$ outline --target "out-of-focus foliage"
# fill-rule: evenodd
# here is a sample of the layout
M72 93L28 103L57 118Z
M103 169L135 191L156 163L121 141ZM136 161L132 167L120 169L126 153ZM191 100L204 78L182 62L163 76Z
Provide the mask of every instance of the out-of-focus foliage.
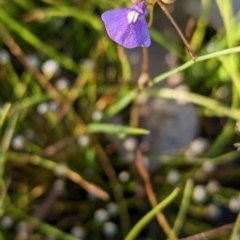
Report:
M154 23L150 30L153 43L149 50L149 62L163 64L171 68L167 73L159 72L157 76L151 76L150 87L139 90L133 72L141 67L141 48L126 52L107 37L100 15L110 9L131 6L132 2L124 0L113 1L51 0L34 1L28 0L0 0L0 221L1 239L117 239L123 239L134 225L152 208L148 190L136 165L136 149L143 151L145 165L149 172L150 180L158 203L166 198L176 187L180 187L181 193L163 212L171 228L181 237L203 232L228 223L234 222L240 209L239 188L239 154L233 146L238 140L234 130L235 123L240 117L240 88L239 49L235 48L232 54L223 55L222 50L237 47L240 39L239 16L233 14L232 1L216 0L223 23L221 28L215 28L211 21L211 8L208 0L202 0L198 18L193 13L188 20L183 11L190 3L179 1L168 7L172 14L185 15L185 20L179 24L184 27L186 35L194 51L200 56L196 63L189 61L189 55L169 23L159 32L158 25L163 14L155 4L154 11ZM181 125L174 113L187 103L194 109L197 129L191 142L184 141L185 134L176 136L177 130ZM148 223L140 233L138 239L167 239L165 228L155 220ZM166 142L173 146L177 140L180 147L173 152L165 148L170 154L151 152L151 148L158 149ZM181 72L180 81L175 85L163 83L164 88L156 84L167 79L168 83ZM216 239L225 239L240 233L236 228L227 235L219 236L222 231L217 231ZM154 133L173 132L167 140L163 137L151 140ZM172 65L165 56L166 50L177 61ZM174 129L169 129L169 122L164 122L165 116L170 117L174 123ZM190 118L186 115L183 120L192 132ZM160 120L154 111L161 108L164 112ZM164 106L155 101L150 104L149 98L160 100ZM162 55L153 54L158 49L162 49ZM174 225L176 218L181 225ZM141 114L145 115L145 120L140 119ZM153 66L149 64L149 73Z

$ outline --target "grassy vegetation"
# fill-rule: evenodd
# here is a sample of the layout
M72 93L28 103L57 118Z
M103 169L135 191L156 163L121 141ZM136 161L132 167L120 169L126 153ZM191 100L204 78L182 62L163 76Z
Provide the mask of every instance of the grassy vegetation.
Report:
M201 14L197 21L190 40L191 47L198 55L197 60L191 60L182 43L172 40L151 26L150 33L152 40L178 58L179 66L149 79L145 68L141 76L147 78L147 84L137 84L132 77L131 63L125 51L108 38L100 16L106 10L131 5L131 1L119 1L45 0L40 1L22 0L1 0L0 5L0 239L65 239L127 239L179 239L199 233L205 232L206 239L237 239L240 234L239 220L240 202L239 194L240 174L239 153L234 146L238 139L235 129L235 124L240 118L240 87L239 48L240 34L239 15L234 16L232 1L216 1L224 26L216 30L216 34L206 42L205 36L209 22L208 16L209 0L201 0ZM193 152L191 144L177 151L174 156L145 154L139 148L137 141L152 132L138 124L139 116L137 101L141 97L169 99L188 102L195 105L200 123L197 145L209 143L197 153ZM157 84L180 72L184 75L184 83L189 89L188 93L175 88L160 88ZM152 173L148 173L146 164L150 161L158 162L161 167ZM119 122L119 117L125 120ZM128 162L128 155L132 160ZM147 55L144 49L143 56ZM126 147L126 142L131 145Z

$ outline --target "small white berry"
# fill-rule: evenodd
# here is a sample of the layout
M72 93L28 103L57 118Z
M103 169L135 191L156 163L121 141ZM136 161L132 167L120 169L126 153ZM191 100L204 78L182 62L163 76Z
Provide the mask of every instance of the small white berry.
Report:
M0 49L0 65L4 65L10 61L11 57L8 51L4 49Z
M169 171L167 175L167 182L172 185L173 185L179 182L181 176L179 171L178 171L174 169L170 171Z
M232 197L234 198L231 198L228 205L230 210L235 213L236 213L240 212L240 198L236 197Z
M23 221L19 221L16 226L16 230L19 231L27 231L27 223Z
M136 139L132 137L128 137L128 138L124 140L123 145L123 146L125 149L126 150L131 152L135 150L137 146L137 141Z
M13 219L9 216L4 216L1 220L1 226L6 229L10 228L13 224L14 223Z
M215 180L212 180L207 183L206 188L207 192L211 194L214 194L219 191L220 185L220 183L219 182Z
M202 154L206 151L209 146L210 145L208 140L204 138L198 138L194 140L190 143L190 145L188 151L186 152L186 156L189 157L194 157L198 156Z
M103 227L103 231L104 235L108 237L112 237L116 235L118 230L118 229L117 225L113 222L108 222L104 223Z
M55 60L51 59L50 59L46 61L45 61L42 66L42 70L43 74L49 77L50 78L59 74L60 70L60 66Z
M106 208L110 215L114 216L115 215L119 212L119 208L117 203L113 202L109 202L106 206Z
M89 145L90 144L90 140L88 136L86 135L81 135L78 139L77 141L80 146L85 147Z
M193 191L193 200L197 203L204 203L207 199L207 195L206 188L202 185L196 185Z
M103 112L99 110L97 110L93 112L92 117L93 121L101 121L103 117Z
M205 161L202 166L204 172L205 171L206 173L210 173L214 172L215 168L216 170L216 167L212 161Z
M81 239L86 237L86 231L83 227L79 226L74 226L71 230L70 232L74 237L79 238Z
M119 173L118 177L120 182L125 183L129 181L130 177L129 173L127 171L123 171Z
M53 188L57 191L62 192L64 190L65 186L65 181L62 179L58 179L54 181L53 184Z
M48 109L53 112L55 112L57 110L58 106L56 103L57 102L51 101L48 103Z
M90 70L94 70L94 69L96 65L95 61L91 59L81 59L80 62L82 66L88 68Z
M48 110L48 103L44 102L42 103L40 103L37 107L37 112L42 115L46 114Z
M63 78L59 78L55 83L55 87L60 91L67 89L69 86L69 80L67 78L61 77Z
M31 67L33 67L38 68L40 64L38 57L35 55L28 55L26 60L27 60L28 65Z
M106 222L109 218L108 212L104 209L98 209L94 214L94 218L96 222L101 223L102 223Z
M25 143L24 137L20 135L17 135L13 137L12 142L11 144L13 149L18 150L20 150L24 148L24 141Z
M208 205L206 211L207 209L207 216L212 219L218 219L220 217L221 213L220 208L214 204L210 204Z

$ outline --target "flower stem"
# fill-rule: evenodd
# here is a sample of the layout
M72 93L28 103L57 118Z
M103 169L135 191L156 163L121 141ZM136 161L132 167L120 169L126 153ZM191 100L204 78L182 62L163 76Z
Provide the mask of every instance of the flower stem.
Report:
M186 47L189 52L190 55L193 61L194 59L194 62L197 58L197 55L196 54L191 47L188 42L185 38L180 29L175 21L169 13L165 6L164 5L160 0L158 0L157 3L168 18L176 30Z
M149 212L142 218L140 220L130 231L124 240L134 240L143 228L152 220L159 211L161 211L171 203L177 196L180 191L180 188L175 188L173 192L166 198L161 202L154 208Z

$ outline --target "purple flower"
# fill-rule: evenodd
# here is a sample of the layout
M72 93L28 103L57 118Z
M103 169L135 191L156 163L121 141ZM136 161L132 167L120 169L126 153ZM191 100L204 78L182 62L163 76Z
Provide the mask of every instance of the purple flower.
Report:
M104 21L107 33L111 39L128 49L135 48L141 46L145 47L149 47L151 43L151 40L149 35L147 23L144 16L148 13L147 5L145 0L138 0L132 8L125 8L107 11L102 14L102 20Z

